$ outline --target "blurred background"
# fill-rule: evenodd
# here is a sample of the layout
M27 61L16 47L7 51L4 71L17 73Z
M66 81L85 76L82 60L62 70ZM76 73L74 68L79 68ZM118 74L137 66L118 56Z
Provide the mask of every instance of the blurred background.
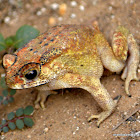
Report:
M27 24L31 25L35 27L42 32L46 31L47 27L59 24L90 24L93 20L97 20L99 24L100 28L105 35L107 39L111 39L112 34L116 27L120 24L121 24L129 28L134 35L139 44L140 42L140 1L138 0L74 0L76 1L70 0L0 0L0 31L5 37L15 33L16 30L22 25Z

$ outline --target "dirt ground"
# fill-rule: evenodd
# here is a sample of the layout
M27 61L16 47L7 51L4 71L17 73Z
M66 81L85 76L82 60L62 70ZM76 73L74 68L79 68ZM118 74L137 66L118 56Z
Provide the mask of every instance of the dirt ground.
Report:
M33 115L33 119L35 124L32 128L28 128L21 130L10 131L5 134L1 134L0 138L4 140L23 140L27 139L32 140L103 140L138 140L140 137L122 136L125 134L140 132L140 111L134 114L129 120L122 123L117 129L113 131L112 128L118 124L123 119L140 107L140 82L132 81L130 86L131 98L127 97L124 90L124 81L121 80L120 75L113 74L111 75L102 77L101 81L110 94L112 98L116 97L118 95L122 95L122 97L118 104L117 108L113 114L101 124L100 128L96 128L96 120L87 123L87 118L91 115L101 113L101 109L93 98L88 92L81 89L70 89L58 90L59 94L49 96L45 104L46 108L44 110L40 109L36 109ZM5 0L0 0L0 32L6 37L14 34L19 27L25 24L31 25L39 29L42 34L48 27L58 24L90 24L94 20L98 21L100 29L104 34L107 40L111 43L112 35L117 26L121 24L128 28L132 33L139 46L140 44L140 0L75 0L75 2L68 0L11 0L9 1ZM0 106L0 120L5 117L8 113L17 109L18 108L33 104L37 94L31 92L30 88L25 90L18 90L14 97L15 97L15 101L7 106ZM62 4L66 4L68 6L63 8ZM140 79L140 73L138 73L139 77ZM59 6L61 10L59 12Z

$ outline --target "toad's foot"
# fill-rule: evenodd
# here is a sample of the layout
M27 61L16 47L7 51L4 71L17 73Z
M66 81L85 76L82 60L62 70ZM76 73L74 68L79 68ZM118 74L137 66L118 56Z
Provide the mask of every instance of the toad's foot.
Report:
M88 119L89 123L92 119L98 119L97 124L98 129L99 127L101 122L103 122L109 115L110 117L110 115L112 112L112 110L106 110L108 111L103 111L103 112L97 115L91 115ZM121 97L122 96L118 96L114 99L114 103L117 104L117 103Z
M45 107L44 102L45 104L46 98L49 96L47 95L53 94L57 94L57 92L55 91L39 91L38 96L37 94L37 98L34 103L35 104L35 108L39 108L41 106L42 109L46 108ZM39 105L39 103L40 103L40 104Z
M130 96L132 95L130 94L128 88L129 90L129 84L131 80L135 80L137 81L139 80L137 76L137 72L139 61L139 48L137 44L136 43L136 42L133 37L131 33L128 37L128 48L130 55L127 61L127 63L122 74L121 78L124 80L125 80L125 90L127 95Z

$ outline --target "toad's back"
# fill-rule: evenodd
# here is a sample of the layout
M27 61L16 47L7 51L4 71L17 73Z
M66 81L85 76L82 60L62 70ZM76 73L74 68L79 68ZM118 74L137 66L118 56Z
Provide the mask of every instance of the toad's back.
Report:
M17 63L13 64L17 67L17 71L18 69L26 64L31 63L38 63L47 67L54 62L58 62L62 64L66 70L75 73L77 73L89 75L100 76L102 75L102 65L97 53L96 45L94 41L94 37L99 31L83 25L61 25L59 26L55 26L51 28L50 27L47 31L31 41L25 46L14 53L17 55Z

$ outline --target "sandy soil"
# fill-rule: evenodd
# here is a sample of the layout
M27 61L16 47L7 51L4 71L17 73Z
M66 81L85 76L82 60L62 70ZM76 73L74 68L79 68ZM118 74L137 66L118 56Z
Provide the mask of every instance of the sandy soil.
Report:
M33 117L35 124L32 128L28 128L21 130L10 131L5 134L1 134L0 138L7 140L23 140L27 139L32 140L40 140L38 139L47 140L133 140L131 139L138 140L140 137L120 136L115 136L115 134L127 134L134 133L140 131L140 111L134 114L131 120L135 121L125 121L121 126L112 132L112 128L118 124L123 119L130 114L140 106L140 99L139 95L140 91L140 82L131 81L130 91L133 96L130 98L126 96L124 89L124 82L120 79L120 75L113 74L111 75L102 77L101 81L110 94L112 98L116 97L118 95L122 95L122 97L118 104L117 108L113 114L101 124L100 128L96 128L96 119L89 123L87 122L87 118L92 114L97 114L102 111L96 102L88 92L81 89L70 89L58 90L59 94L49 96L45 104L46 108L44 110L40 109L35 110ZM33 26L40 30L41 33L45 31L47 27L58 24L90 24L94 20L98 21L101 30L104 34L108 41L111 43L112 35L116 27L121 24L127 27L131 31L135 38L138 44L140 45L140 0L119 0L121 1L113 0L76 0L76 5L69 0L27 0L23 1L19 0L11 0L11 3L6 1L0 0L0 32L6 37L15 34L16 30L21 26L25 24L28 24ZM20 107L25 107L28 105L32 105L36 97L36 93L31 93L32 89L27 89L25 90L18 90L15 96L15 101L7 106L0 106L0 120L4 117L10 112ZM53 3L57 3L56 7L64 3L67 5L66 10L64 14L57 9L51 9ZM140 73L138 73L139 77L140 79Z

